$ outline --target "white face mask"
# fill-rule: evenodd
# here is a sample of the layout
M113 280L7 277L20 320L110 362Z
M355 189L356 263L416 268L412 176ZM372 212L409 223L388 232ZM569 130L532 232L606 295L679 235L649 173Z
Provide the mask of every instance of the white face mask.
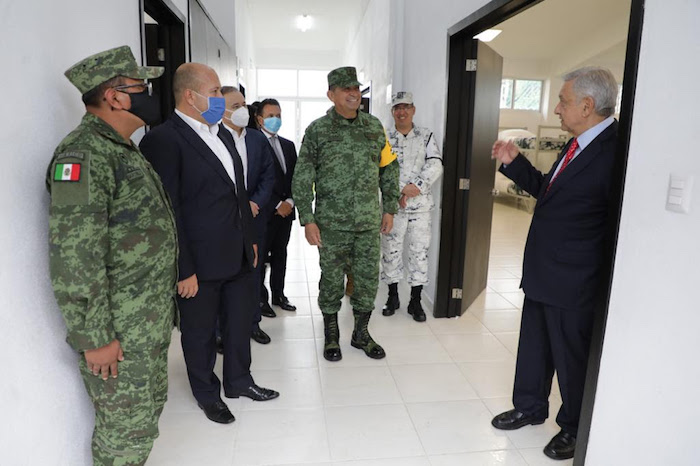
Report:
M243 128L247 126L249 122L250 116L248 108L244 106L233 111L230 117L232 124L240 128Z

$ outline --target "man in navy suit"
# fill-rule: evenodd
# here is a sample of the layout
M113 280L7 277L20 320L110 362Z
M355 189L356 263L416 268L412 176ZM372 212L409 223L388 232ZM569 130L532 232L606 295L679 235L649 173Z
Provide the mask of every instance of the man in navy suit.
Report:
M556 418L561 430L543 450L552 459L572 458L574 454L595 311L599 306L603 288L603 269L609 196L617 139L617 123L613 117L618 89L614 76L607 69L588 67L566 74L555 112L560 117L562 129L574 134L547 175L536 170L512 142L496 141L491 154L503 164L499 170L537 199L524 254L522 285L525 295L522 316L513 398L514 409L500 414L492 420L492 426L511 431L530 424L541 424L548 416L548 403L553 375L556 371L563 403Z
M247 127L250 119L250 114L243 95L239 90L230 86L223 86L222 91L226 104L226 108L223 120L223 127L231 135L237 151L241 158L244 170L246 187L253 216L257 243L261 259L256 268L256 274L261 277L264 266L263 255L268 220L273 213L267 206L272 193L275 180L275 172L272 149L261 132ZM254 322L251 335L252 339L261 344L268 344L272 339L260 328L261 312L257 300L254 307ZM255 280L257 285L263 279L259 278Z
M270 286L272 294L272 303L287 311L295 311L296 307L288 300L284 293L287 258L287 247L289 242L293 220L295 219L294 202L292 198L291 187L292 179L297 158L296 150L293 142L278 135L281 124L281 107L277 100L269 98L264 100L258 104L256 118L261 129L273 151L275 181L273 188L273 193L265 210L270 213L268 223L266 240L260 254L263 261L269 254L270 270ZM269 294L264 284L265 269L263 264L262 274L260 278L261 286L260 306L265 316L275 317L275 313L268 303Z
M142 151L158 173L172 201L178 235L179 261L178 304L181 316L182 346L192 392L200 407L211 421L222 423L231 423L235 419L220 396L221 383L213 371L216 355L215 333L217 318L221 319L221 325L224 343L223 386L226 397L233 398L244 396L257 400L266 400L279 396L277 392L256 385L250 373L250 330L252 325L256 283L253 270L257 262L257 249L251 208L245 186L243 165L230 136L217 125L224 113L225 105L218 76L209 66L189 62L180 66L174 76L173 84L176 106L174 114L165 122L146 134L140 145Z

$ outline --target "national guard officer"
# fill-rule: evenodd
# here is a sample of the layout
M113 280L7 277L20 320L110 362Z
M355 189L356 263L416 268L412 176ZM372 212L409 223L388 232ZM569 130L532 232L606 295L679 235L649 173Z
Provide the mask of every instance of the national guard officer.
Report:
M427 319L421 304L422 287L428 283L428 253L431 235L431 216L434 209L434 204L431 188L434 182L441 176L443 171L441 154L434 135L428 128L415 126L413 122L415 111L412 93L403 91L395 93L392 99L392 114L396 125L388 133L390 143L396 154L400 168L399 186L401 190L401 196L399 200L399 211L394 219L394 226L391 233L382 237L382 281L388 284L389 290L388 300L383 309L383 315L390 316L399 308L398 283L404 276L403 254L405 240L408 251L408 274L407 281L411 289L411 299L408 306L408 311L415 321L423 322Z
M158 434L158 420L167 397L167 352L176 315L174 296L177 273L177 243L174 219L169 200L158 177L130 137L135 130L158 119L160 106L144 80L160 77L164 68L138 66L129 47L122 46L90 56L67 70L65 75L81 93L87 110L81 122L58 146L48 169L46 181L51 198L49 225L50 273L55 296L67 327L67 342L82 355L79 363L81 375L94 406L96 419L92 442L94 465L144 465Z
M362 102L355 67L342 67L328 73L329 90L326 94L335 105L328 110L326 115L312 122L306 131L293 178L292 191L308 243L319 246L321 275L318 303L323 314L325 335L324 358L330 361L341 360L337 315L344 294L343 279L346 272L354 277L354 290L351 300L354 317L354 329L351 341L353 347L363 349L367 356L377 359L385 357L385 351L370 336L367 328L377 291L379 271L380 241L378 230L385 234L390 233L393 223L393 215L397 212L399 195L398 184L399 168L380 121L367 113L357 111ZM380 207L379 188L382 194L382 203ZM313 212L314 191L316 204Z

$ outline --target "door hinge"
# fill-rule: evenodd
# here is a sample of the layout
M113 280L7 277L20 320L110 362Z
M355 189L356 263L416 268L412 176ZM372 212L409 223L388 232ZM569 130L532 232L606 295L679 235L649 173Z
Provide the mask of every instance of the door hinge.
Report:
M470 188L470 179L464 178L460 178L459 181L459 185L458 189L461 190L469 190Z
M477 59L467 59L466 62L466 71L469 72L473 72L477 70Z
M460 288L453 288L452 291L452 298L455 299L462 299L462 289Z

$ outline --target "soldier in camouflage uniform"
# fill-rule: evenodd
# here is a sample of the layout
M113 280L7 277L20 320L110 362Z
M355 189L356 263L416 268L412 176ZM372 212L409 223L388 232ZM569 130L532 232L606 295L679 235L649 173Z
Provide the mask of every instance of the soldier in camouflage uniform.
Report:
M399 202L400 209L395 217L393 231L382 238L382 281L388 284L389 288L388 300L383 309L383 315L390 316L399 308L398 283L404 276L403 256L404 252L404 239L407 244L408 274L407 281L411 288L411 299L408 306L408 311L415 321L423 322L427 319L421 304L422 287L428 283L428 253L431 237L431 218L434 207L431 186L443 174L442 157L434 135L428 128L414 126L413 119L415 112L412 94L408 92L397 92L392 99L392 114L396 124L388 133L389 141L397 155L400 171L400 182L401 196Z
M367 327L374 304L378 284L380 245L379 230L384 234L390 233L398 204L398 166L379 119L363 112L358 112L361 98L355 68L345 67L331 71L328 75L328 97L335 105L328 110L327 114L311 123L306 131L293 177L292 191L308 243L319 246L321 272L318 303L323 314L325 334L324 357L330 361L341 360L337 315L344 293L343 280L345 271L354 277L354 292L351 298L355 323L351 341L352 346L363 350L367 356L377 359L385 357L385 351L370 337ZM379 188L382 195L382 203L380 207ZM313 211L314 192L316 205Z
M60 143L48 168L46 183L51 197L49 228L50 273L55 296L67 327L69 344L82 355L79 362L80 371L95 410L95 425L92 442L94 465L144 465L158 434L158 420L167 397L167 352L176 315L174 296L177 276L177 242L173 211L159 178L130 139L132 132L158 117L159 106L143 79L160 77L163 67L139 67L127 45L89 56L64 73L83 95L87 110L79 126Z

